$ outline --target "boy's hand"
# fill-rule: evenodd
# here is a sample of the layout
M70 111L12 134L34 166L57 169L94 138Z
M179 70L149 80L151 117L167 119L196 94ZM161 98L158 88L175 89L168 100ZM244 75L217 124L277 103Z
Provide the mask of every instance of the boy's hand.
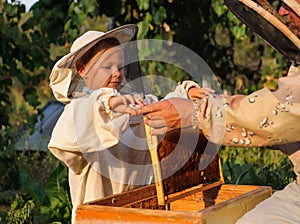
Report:
M137 109L145 105L142 100L139 99L129 94L125 94L127 95L115 96L111 97L109 101L109 105L111 109L112 110L116 112L123 113L128 113L132 115L137 115Z
M197 87L193 87L188 90L188 95L191 100L202 99L208 96L209 95L214 93L215 91L209 88L201 88Z

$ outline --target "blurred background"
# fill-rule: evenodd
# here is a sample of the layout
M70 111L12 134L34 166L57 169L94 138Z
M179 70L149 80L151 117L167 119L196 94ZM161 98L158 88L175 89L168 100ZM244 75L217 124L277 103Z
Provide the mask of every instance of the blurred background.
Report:
M63 108L61 104L55 101L48 85L50 71L56 61L68 51L74 39L84 32L91 29L105 31L124 24L133 23L139 26L138 39L160 39L178 43L197 53L211 68L223 93L230 94L247 94L264 87L275 90L277 79L287 74L288 61L243 24L229 11L222 0L189 1L179 0L109 0L66 0L12 1L0 0L0 126L0 223L69 223L71 210L66 167L54 158L47 150L47 143L53 127ZM286 184L294 180L293 169L288 159L279 151L263 148L239 148L221 147L220 154L226 183L241 184L270 185L276 190L282 189ZM153 74L170 78L176 83L193 78L174 65L153 61L141 61L143 75ZM152 85L152 92L163 97L165 88L163 85ZM276 9L280 3L279 0L269 1Z

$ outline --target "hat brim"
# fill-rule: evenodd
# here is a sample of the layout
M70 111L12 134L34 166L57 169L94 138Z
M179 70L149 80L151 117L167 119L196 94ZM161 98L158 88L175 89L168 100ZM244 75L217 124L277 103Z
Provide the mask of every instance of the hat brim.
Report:
M89 50L96 44L101 41L108 38L115 38L121 43L119 44L124 44L136 38L137 33L138 31L138 27L134 24L127 24L109 31L102 35L100 36L99 34L99 38L96 38L89 43L83 46L78 50L71 52L62 58L57 65L58 67L63 68L70 68L77 60L79 58L83 55Z
M83 46L79 49L69 53L63 57L58 61L57 61L52 70L50 76L50 82L49 84L56 99L61 102L66 104L70 102L69 93L69 87L72 81L72 67L76 62L78 58L79 58L100 41L111 37L116 38L120 43L122 45L136 39L136 36L138 31L138 27L133 24L129 24L117 28L102 34L99 31L99 37L94 37L90 42Z
M279 52L292 62L299 63L300 61L299 48L300 50L300 41L298 37L284 24L280 20L270 13L259 4L251 0L224 0L226 5L234 15L238 17L242 22L256 33L262 38L270 45Z

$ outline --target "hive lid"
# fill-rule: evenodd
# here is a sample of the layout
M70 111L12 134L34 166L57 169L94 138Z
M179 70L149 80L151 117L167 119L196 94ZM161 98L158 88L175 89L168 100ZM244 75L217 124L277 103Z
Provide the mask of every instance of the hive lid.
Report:
M276 14L275 10L268 5L266 0L259 0L260 3L250 0L224 0L226 5L234 15L240 19L245 25L251 29L266 41L270 45L292 62L299 63L300 61L299 51L300 47L300 41L298 37L288 28Z

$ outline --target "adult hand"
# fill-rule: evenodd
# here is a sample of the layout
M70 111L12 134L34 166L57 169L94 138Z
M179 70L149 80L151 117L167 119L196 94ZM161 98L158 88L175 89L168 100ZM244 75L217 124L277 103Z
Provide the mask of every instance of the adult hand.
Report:
M202 99L208 96L209 95L214 93L215 91L209 88L201 88L197 87L193 87L188 90L188 95L191 100Z
M192 121L192 117L193 101L181 98L171 98L153 103L149 105L144 106L137 110L138 114L143 114L146 118L145 123L151 127L152 127L151 134L154 135L161 135L170 130L187 127L192 126L191 119Z
M132 115L137 115L137 113L136 109L137 109L145 105L141 100L137 98L132 95L128 94L124 95L118 96L112 96L109 100L109 102L108 102L111 109L112 110L116 112L123 113L129 113Z

